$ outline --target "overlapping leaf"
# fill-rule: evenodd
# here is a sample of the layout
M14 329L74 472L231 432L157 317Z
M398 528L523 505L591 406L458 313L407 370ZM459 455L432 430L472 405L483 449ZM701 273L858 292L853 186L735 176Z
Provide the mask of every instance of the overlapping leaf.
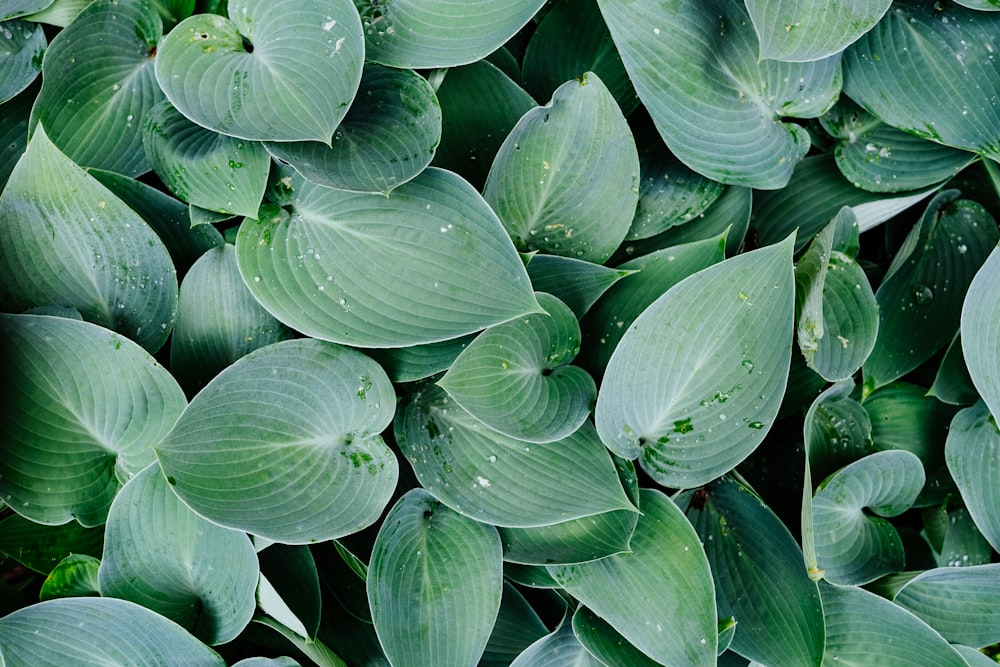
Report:
M258 606L266 613L281 622L307 641L316 639L321 621L322 605L320 582L315 560L306 545L296 545L272 544L258 553L261 575L257 591Z
M951 405L970 405L979 400L979 396L973 383L964 359L960 333L957 333L947 349L935 376L933 383L926 394Z
M550 293L568 306L577 318L581 318L600 297L607 290L619 280L634 272L626 269L615 269L581 260L553 255L535 255L527 265L528 274L536 291Z
M504 581L501 603L498 615L484 653L479 662L479 667L509 667L510 663L528 646L548 633L547 628L521 593L510 582Z
M96 596L101 594L98 576L100 560L92 556L81 554L71 554L58 563L46 577L39 592L39 601L70 597Z
M582 606L573 614L572 625L574 633L582 645L593 655L602 660L604 664L614 664L626 667L654 667L661 664L640 651L627 641L612 627L588 608Z
M48 6L52 4L53 0L3 0L0 4L0 21L4 21L44 10Z
M967 508L979 529L995 550L1000 546L1000 431L986 404L981 402L958 413L952 421L948 432L945 454L949 472L957 485Z
M41 71L42 57L47 45L47 40L40 25L30 23L20 20L4 21L0 28L0 103L4 103L14 97L32 83Z
M760 58L797 62L818 60L840 52L877 24L892 4L891 0L841 0L825 5L820 12L806 0L746 0L747 8L760 41Z
M565 618L563 622L553 633L541 638L528 647L512 662L510 667L602 667L606 664L591 654L577 638L571 623Z
M1000 600L1000 563L966 567L946 567L933 569L919 574L903 586L892 599L895 603L914 614L936 630L950 642L981 648L1000 641L1000 627L995 620Z
M50 573L56 565L71 554L94 557L101 556L104 531L100 528L85 528L76 522L53 526L36 523L17 514L13 514L0 521L0 552L16 560L24 566L42 574Z
M927 471L933 471L944 463L943 454L949 423L957 410L927 395L926 388L911 383L895 382L874 392L864 399L864 408L871 418L871 433L874 447L879 450L899 449L909 451L919 457Z
M37 93L37 85L32 85L21 93L0 106L0 164L0 191L4 187L14 167L26 148L29 122L31 108Z
M996 289L1000 276L1000 249L994 248L974 277L962 306L960 324L963 351L972 381L995 418L1000 414L1000 375L989 370L995 367L997 351L1000 347L1000 292Z

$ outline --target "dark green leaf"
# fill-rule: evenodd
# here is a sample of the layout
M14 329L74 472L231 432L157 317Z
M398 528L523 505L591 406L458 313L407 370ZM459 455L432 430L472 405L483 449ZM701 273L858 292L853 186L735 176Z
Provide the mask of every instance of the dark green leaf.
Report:
M873 446L878 450L907 450L919 457L927 471L931 471L943 464L943 454L948 425L956 410L927 395L923 387L901 382L897 382L882 388L866 397L863 404L871 420Z
M502 597L498 615L484 653L477 667L508 667L515 658L532 643L547 634L548 630L529 603L514 586L505 581L503 587Z
M0 105L0 192L4 188L11 173L26 148L30 113L32 104L37 95L37 85L32 85L14 98Z
M0 24L0 103L4 103L14 97L32 83L41 71L42 56L47 46L47 40L40 25L14 19Z
M98 576L100 560L92 556L81 554L72 554L60 561L47 576L39 592L39 601L68 597L96 596L101 594Z
M943 402L952 405L970 405L979 400L979 395L974 385L964 359L960 333L956 334L945 353L932 384L926 395L934 397Z
M570 307L577 318L582 318L589 309L607 290L632 271L620 269L614 269L581 260L553 255L535 255L527 265L528 274L536 291L550 293Z
M652 667L662 664L653 660L630 643L610 625L588 608L581 605L573 615L572 628L579 642L593 655L602 660L604 664L622 667Z
M258 555L261 569L261 580L257 590L257 601L263 611L275 618L307 640L316 639L321 619L321 597L320 582L315 561L308 547L301 545L274 544L261 551Z
M382 365L393 382L412 382L428 378L447 370L455 359L475 337L476 333L445 341L399 348L372 349L367 352Z
M103 530L98 528L85 528L75 521L57 526L50 526L36 523L15 513L0 521L0 551L25 566L39 573L47 574L63 559L72 554L96 556L101 556L103 541Z
M528 647L511 663L511 667L604 667L605 663L595 657L580 643L575 634L571 623L566 618L556 631L538 640Z

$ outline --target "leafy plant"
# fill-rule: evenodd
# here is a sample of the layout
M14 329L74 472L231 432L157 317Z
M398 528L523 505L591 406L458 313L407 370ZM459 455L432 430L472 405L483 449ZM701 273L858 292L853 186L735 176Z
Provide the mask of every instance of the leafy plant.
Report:
M994 0L847 0L822 6L800 0L467 0L0 0L0 351L8 389L0 406L0 663L7 665L623 665L988 665L1000 654L1000 248L1000 5Z

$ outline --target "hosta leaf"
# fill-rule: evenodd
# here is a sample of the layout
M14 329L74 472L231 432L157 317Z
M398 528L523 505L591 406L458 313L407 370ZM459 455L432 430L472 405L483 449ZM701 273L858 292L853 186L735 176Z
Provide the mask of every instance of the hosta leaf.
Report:
M273 544L258 553L262 576L266 575L268 583L279 596L284 607L294 614L304 637L315 639L320 625L322 604L320 582L316 563L308 546Z
M488 642L482 657L478 663L479 667L508 667L515 658L529 645L547 634L548 630L537 614L524 597L511 583L504 581L500 608Z
M1000 11L1000 4L998 4L997 0L955 0L956 4L958 4L973 9L984 11Z
M746 0L747 8L760 41L760 58L797 62L817 60L840 52L876 25L892 4L891 0L839 0L824 6L823 11L819 11L806 0Z
M175 312L177 295L175 271L163 243L143 220L112 193L59 151L39 126L35 132L28 150L17 164L0 199L0 245L6 250L0 257L0 271L8 277L0 288L0 302L5 310L24 310L37 306L56 304L76 307L87 320L121 332L151 351L157 351L169 335Z
M254 617L254 622L269 628L283 638L314 663L322 667L348 667L346 663L328 646L322 641L303 638L299 635L281 623L267 616L259 616Z
M428 378L447 370L455 359L475 337L476 333L449 340L400 348L371 349L367 352L382 365L393 382L411 382Z
M942 523L945 529L942 541L939 548L935 548L935 556L938 566L965 567L991 563L993 549L978 528L970 514L963 506L949 511L939 508ZM927 524L925 519L925 533ZM928 508L932 511L936 508Z
M994 667L996 663L994 659L990 657L983 652L967 646L956 644L951 645L966 661L969 667ZM972 3L967 2L964 4L968 5Z
M606 621L640 650L661 663L697 666L715 664L717 639L714 592L709 567L697 535L680 510L663 493L645 488L641 493L641 514L632 540L630 553L581 564L551 566L547 568L559 585Z
M154 76L154 54L163 29L160 17L149 1L121 3L110 0L96 0L52 40L43 63L42 89L32 111L32 128L42 124L54 143L78 164L117 172L130 176L137 176L149 170L142 144L141 128L144 115L162 96Z
M280 342L256 350L223 371L194 398L167 439L156 448L160 464L175 492L196 512L214 522L280 542L298 544L335 538L361 530L375 521L388 502L398 476L397 460L378 434L389 424L395 407L394 391L380 366L357 351L321 341L304 339Z
M242 223L236 245L239 268L255 298L282 322L310 336L361 347L400 347L455 338L528 313L539 312L526 270L494 213L468 184L449 172L431 168L386 196L349 193L315 185L294 174L282 177L294 195L290 217L283 211Z
M510 667L604 667L605 663L590 653L577 638L569 619L565 619L556 631L538 640L528 647L511 663Z
M812 501L812 516L815 533L818 564L825 572L826 579L832 583L854 585L867 583L885 574L899 571L903 565L903 545L895 528L883 518L899 515L911 506L924 485L925 477L920 460L908 451L892 450L875 453L848 465L823 482Z
M26 148L30 113L32 105L37 95L37 85L33 85L0 106L0 192L4 188L14 167Z
M777 414L786 383L791 354L794 290L791 256L794 239L790 237L781 243L748 253L704 269L674 286L644 311L623 336L609 362L598 397L595 416L600 437L611 450L627 459L639 457L641 466L662 486L690 489L718 477L746 458L760 443Z
M690 168L717 181L762 189L775 189L785 186L795 165L808 151L809 138L803 127L780 120L784 117L810 118L822 114L835 102L841 86L839 56L804 64L759 60L759 43L741 0L712 0L704 2L665 5L657 0L642 0L622 6L609 0L599 0L602 12L636 90L671 151Z
M0 497L17 512L35 522L58 525L74 519L86 527L104 523L108 509L123 480L153 461L152 446L159 442L173 426L187 402L173 378L142 349L124 337L94 325L70 319L29 315L4 315L0 317L0 339L9 351L4 370L12 391L0 409L0 430L6 453L0 460Z
M180 112L199 125L223 134L250 140L295 141L319 141L327 143L355 95L361 76L364 48L360 21L351 0L234 0L228 4L228 19L214 14L198 14L185 19L162 40L156 60L156 78L167 97Z
M873 446L879 450L904 449L918 456L923 463L926 471L932 471L942 464L944 447L949 424L956 410L927 395L926 389L920 386L902 382L895 382L874 392L864 399L863 405L871 420Z
M1000 430L984 402L979 403L958 413L952 421L948 432L945 453L948 469L959 489L966 506L979 529L995 550L1000 550Z
M960 325L963 351L972 381L995 418L1000 414L1000 373L995 372L1000 342L1000 292L996 289L1000 276L1000 249L994 248L974 277L962 306Z
M601 263L611 256L627 233L638 197L639 173L638 155L632 135L619 107L602 81L593 72L585 72L579 80L568 81L557 89L549 103L526 113L506 138L495 159L486 182L484 196L497 213L519 250L535 250Z
M558 589L560 586L552 577L544 566L538 566L509 563L505 563L504 568L504 576L512 582L525 587L537 589Z
M963 355L962 345L960 333L957 333L947 349L935 376L933 384L927 391L927 395L934 397L943 402L952 405L970 405L979 400L979 395L973 383Z
M213 524L193 513L171 491L158 466L150 465L127 483L112 503L105 531L105 545L99 573L101 595L130 600L159 613L189 630L202 641L212 645L225 643L236 637L250 621L256 606L254 594L259 574L257 556L247 535Z
M95 0L56 0L52 2L47 2L48 6L41 10L25 18L29 20L59 27L65 28L85 9Z
M896 4L879 24L844 53L845 93L866 109L890 125L934 141L1000 159L1000 141L995 130L998 117L995 101L1000 92L1000 65L993 52L1000 48L1000 14L980 13L954 5L937 7L923 3L907 2Z
M21 609L0 619L0 658L8 666L61 667L68 665L128 665L138 667L155 667L165 663L198 667L225 667L225 661L175 623L154 612L131 602L110 598L69 598L44 602Z
M960 198L959 191L949 190L936 196L908 236L876 293L879 309L878 339L864 366L865 388L869 391L891 382L917 367L950 342L959 327L962 305L967 290L976 272L1000 239L996 223L981 204Z
M827 628L827 640L824 664L882 665L886 667L922 667L931 664L947 667L965 667L965 661L940 635L918 618L881 597L860 588L834 586L821 581L820 588Z
M529 442L551 442L568 437L587 419L596 396L596 385L587 372L571 364L580 348L580 329L574 313L556 297L540 292L535 295L546 313L489 327L464 349L438 383L458 405L489 427L512 438Z
M572 621L572 628L578 640L593 655L604 661L602 664L617 665L624 667L653 667L662 664L653 660L632 645L611 626L588 608L580 606L574 614Z
M1000 641L1000 627L996 619L1000 602L1000 564L988 564L979 566L937 568L921 573L904 585L892 601L914 614L936 630L950 642L981 648Z
M450 0L395 0L389 3L371 3L355 0L364 25L366 59L392 67L421 69L468 64L490 54L518 32L544 4L544 0L511 0L501 7L488 0L468 0L458 5Z
M630 275L633 271L611 268L585 261L553 255L535 255L527 265L528 274L536 291L547 292L556 297L571 309L577 318L581 318L601 295L622 278Z
M47 45L47 40L40 25L16 19L3 22L0 26L0 103L8 101L32 83L41 71L42 57Z
M289 163L307 179L320 184L344 190L385 194L419 174L430 162L441 137L442 113L433 90L427 80L411 70L392 69L369 63L364 68L359 90L346 116L336 129L330 147L321 142L266 143L267 150L276 157Z
M81 554L71 554L58 563L48 575L43 583L39 592L39 601L68 597L96 596L101 594L98 576L100 560L92 556Z
M854 381L848 380L832 386L813 402L806 415L803 428L807 455L812 474L815 479L822 480L837 470L876 451L872 439L872 425L868 414L864 407L849 395L854 388Z
M726 477L688 495L686 514L704 546L714 579L719 617L734 616L738 625L731 647L742 655L767 665L820 665L825 638L822 606L816 585L807 575L798 546L788 530L767 506L746 487Z
M100 528L85 528L75 521L57 526L50 526L37 523L15 513L0 521L0 552L16 560L26 567L42 574L47 574L62 560L72 554L80 555L101 556L104 531Z
M421 667L426 665L461 666L475 664L483 652L500 608L502 587L501 546L495 529L455 513L422 489L414 489L400 499L385 518L373 548L367 586L373 621L382 646L393 665Z
M44 9L51 4L53 0L2 0L0 3L0 21L4 21L26 15L38 12Z
M427 384L416 389L398 412L394 424L395 438L422 485L452 509L477 520L508 527L544 526L616 509L632 509L619 481L613 464L592 426L587 422L576 432L557 442L535 444L513 439L488 428L455 404L439 386Z
M264 192L270 164L268 153L259 143L240 140L208 130L191 122L164 99L147 111L143 123L143 142L148 163L175 196L198 207L233 215L256 217Z

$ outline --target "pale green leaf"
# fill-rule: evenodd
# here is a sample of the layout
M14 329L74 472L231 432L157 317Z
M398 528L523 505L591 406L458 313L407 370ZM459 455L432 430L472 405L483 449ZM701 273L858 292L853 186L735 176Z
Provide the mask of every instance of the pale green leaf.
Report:
M984 11L1000 11L1000 3L995 0L954 0L958 4L973 9Z
M962 306L960 325L963 352L973 383L995 418L1000 414L1000 374L995 371L1000 350L1000 290L995 289L1000 277L1000 249L994 248L974 277Z
M41 71L42 57L48 43L40 25L33 24L17 19L0 23L0 103L6 102L28 87L35 79Z
M572 623L565 619L556 631L538 640L528 647L511 663L510 667L605 667L605 663L590 653L580 642L575 635Z
M939 632L950 642L981 648L1000 641L1000 624L996 621L1000 604L1000 563L965 567L946 567L929 570L918 575L905 584L893 598L894 603L911 612Z
M81 554L71 554L58 563L46 577L39 592L39 601L68 597L96 596L101 594L98 576L100 560L92 556Z
M4 21L44 10L54 0L2 0L0 3L0 21Z
M49 5L40 11L26 16L26 20L43 23L63 28L67 26L88 6L95 0L57 0L53 1L37 3Z
M982 401L958 413L952 421L948 431L945 453L948 469L960 491L965 505L979 529L995 550L1000 548L1000 430L995 419Z
M876 25L892 4L891 0L839 0L825 4L820 11L807 0L745 0L752 22L760 40L760 59L769 59L800 62L817 60L839 53Z

